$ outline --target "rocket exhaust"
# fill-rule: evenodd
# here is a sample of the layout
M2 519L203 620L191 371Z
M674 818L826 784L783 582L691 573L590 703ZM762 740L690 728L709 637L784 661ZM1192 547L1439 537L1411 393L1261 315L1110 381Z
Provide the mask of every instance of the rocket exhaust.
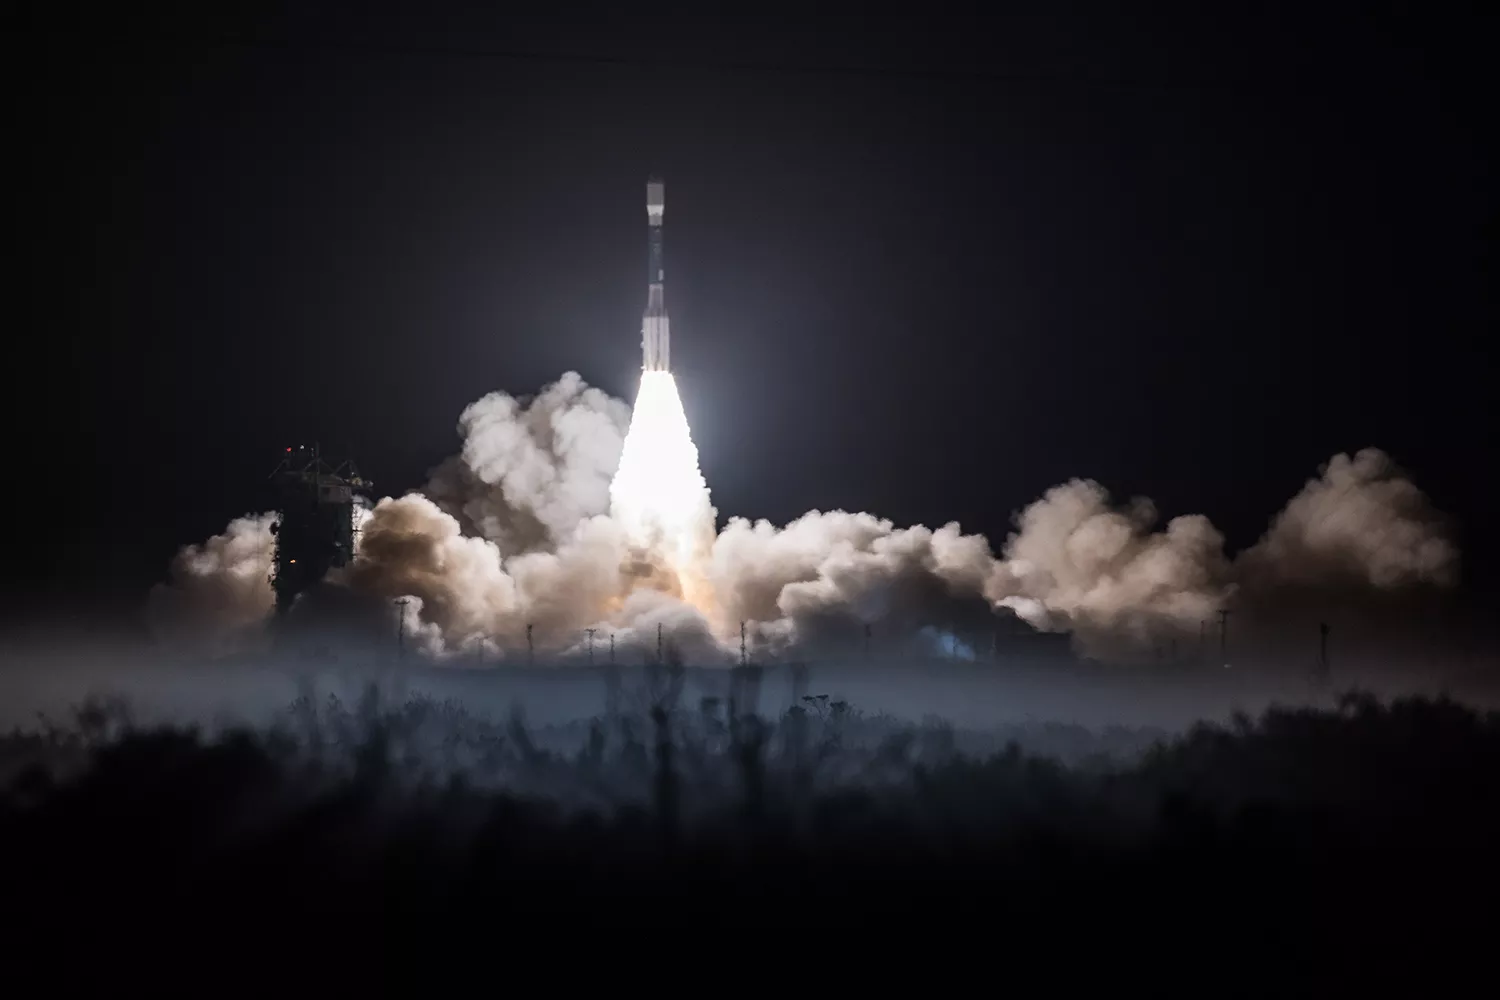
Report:
M647 202L649 245L648 276L648 299L642 325L643 370L648 371L670 371L670 355L669 320L665 303L662 223L664 212L664 182L659 178L654 176L647 181Z

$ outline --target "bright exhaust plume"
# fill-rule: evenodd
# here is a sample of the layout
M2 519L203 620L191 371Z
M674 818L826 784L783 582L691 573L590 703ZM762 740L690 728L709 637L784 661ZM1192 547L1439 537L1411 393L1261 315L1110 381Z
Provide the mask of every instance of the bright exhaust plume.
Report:
M658 557L677 575L683 597L702 609L708 598L702 581L702 567L713 540L715 514L673 375L667 371L644 371L616 474L610 485L611 517L622 527L629 545Z

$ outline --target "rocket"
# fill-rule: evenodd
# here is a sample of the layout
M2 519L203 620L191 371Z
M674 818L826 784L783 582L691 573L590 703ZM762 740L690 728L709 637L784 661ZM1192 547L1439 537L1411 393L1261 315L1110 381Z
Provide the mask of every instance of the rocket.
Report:
M648 371L670 371L669 323L665 301L662 227L664 211L664 182L658 177L652 176L647 183L647 205L649 240L648 275L648 299L642 326L643 370Z

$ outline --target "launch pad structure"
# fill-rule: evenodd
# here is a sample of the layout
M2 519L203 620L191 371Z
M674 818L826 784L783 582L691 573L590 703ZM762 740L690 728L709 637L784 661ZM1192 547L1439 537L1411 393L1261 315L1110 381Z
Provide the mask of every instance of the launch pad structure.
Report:
M271 579L278 615L285 615L299 594L321 581L330 569L350 564L354 556L356 492L374 485L360 475L352 459L333 466L322 458L318 446L287 448L282 460L268 477L275 486L277 518L270 527L276 542Z

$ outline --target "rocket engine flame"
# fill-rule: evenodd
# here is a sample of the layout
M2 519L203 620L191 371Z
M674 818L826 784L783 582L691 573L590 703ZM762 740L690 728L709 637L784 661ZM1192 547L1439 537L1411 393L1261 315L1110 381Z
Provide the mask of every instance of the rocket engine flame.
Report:
M709 598L701 573L714 540L715 514L673 375L663 370L645 370L616 473L610 485L611 516L623 529L630 545L663 561L678 580L682 596L702 610Z

